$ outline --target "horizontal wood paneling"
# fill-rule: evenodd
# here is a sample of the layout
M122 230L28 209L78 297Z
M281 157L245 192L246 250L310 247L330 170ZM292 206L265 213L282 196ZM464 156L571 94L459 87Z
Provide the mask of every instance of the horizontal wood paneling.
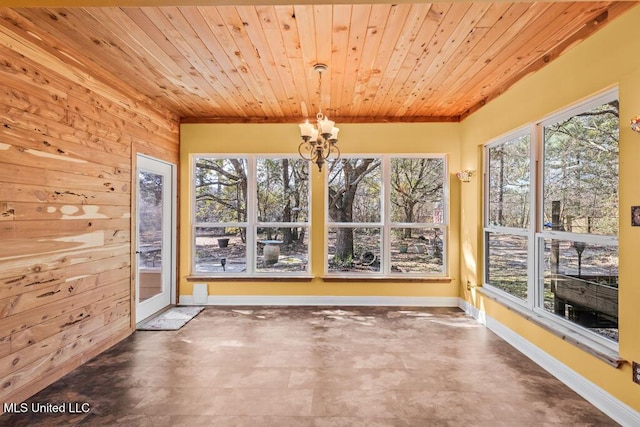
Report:
M456 2L448 3L244 5L160 7L28 8L0 11L0 20L12 21L21 16L29 19L20 26L24 38L56 39L60 43L40 54L58 61L72 56L82 70L92 67L86 59L114 75L125 76L136 88L187 121L214 120L221 122L298 122L304 117L313 117L320 108L338 122L457 121L527 74L547 64L556 49L568 40L591 34L618 14L607 14L612 9L633 7L635 2ZM51 90L43 93L58 100L68 97L68 103L88 117L108 110L111 114L110 129L120 129L120 120L132 120L137 133L150 131L166 122L130 116L122 101ZM313 64L327 63L321 94ZM15 105L24 105L28 98L6 94ZM51 107L45 112L53 119L62 112ZM0 38L0 43L16 43L12 38ZM74 82L83 76L71 75ZM22 86L32 84L21 79Z
M0 248L0 378L0 401L7 402L27 397L132 332L132 193L136 152L142 152L173 163L178 161L178 118L128 85L125 76L111 76L77 52L61 51L56 40L35 39L27 34L34 25L10 10L2 10L0 22Z

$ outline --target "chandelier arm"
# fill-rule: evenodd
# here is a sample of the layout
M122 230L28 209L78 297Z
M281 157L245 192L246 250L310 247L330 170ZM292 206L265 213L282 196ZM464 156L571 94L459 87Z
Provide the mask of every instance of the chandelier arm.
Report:
M339 160L341 155L341 154L340 150L338 146L334 144L331 144L330 147L329 152L337 152L337 154L334 160Z
M304 141L299 144L298 149L299 155L305 160L310 161L314 160L315 156L315 150L313 144L307 141Z

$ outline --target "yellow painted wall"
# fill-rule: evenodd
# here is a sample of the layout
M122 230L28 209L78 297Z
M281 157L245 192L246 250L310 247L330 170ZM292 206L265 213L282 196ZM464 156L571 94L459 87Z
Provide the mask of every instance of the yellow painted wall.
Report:
M634 360L640 362L640 254L640 227L630 227L630 207L640 203L640 135L631 131L628 124L632 117L640 114L640 57L637 44L639 35L640 7L636 7L543 69L519 82L502 96L493 101L461 123L462 152L461 165L481 170L481 145L507 132L540 119L556 111L607 88L618 85L620 100L620 173L619 306L620 356L629 361ZM479 293L463 291L464 297L495 319L633 408L640 411L640 385L633 383L630 364L615 369L536 326ZM461 282L481 283L482 244L481 221L481 182L476 180L473 187L462 187L461 222Z
M288 281L210 281L208 287L210 295L279 295L298 296L302 295L337 296L406 296L457 297L459 293L459 217L460 183L454 174L459 168L460 160L459 143L459 124L452 123L412 124L340 124L340 148L344 154L427 153L448 154L450 201L450 224L448 240L448 262L450 282L400 282L352 280L339 282L323 280L324 268L324 176L314 168L311 175L312 199L311 251L311 272L314 277L311 281L292 282ZM272 153L297 155L297 147L300 140L299 129L296 124L182 124L181 130L181 185L180 219L182 226L180 249L180 295L192 295L192 283L185 279L191 272L191 234L190 225L192 192L189 166L191 153Z

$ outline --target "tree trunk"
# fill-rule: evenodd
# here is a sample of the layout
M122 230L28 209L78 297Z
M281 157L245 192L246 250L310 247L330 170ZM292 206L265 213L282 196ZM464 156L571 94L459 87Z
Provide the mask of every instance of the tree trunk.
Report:
M329 188L329 212L331 219L335 222L348 224L353 222L353 204L356 196L358 185L364 176L380 165L376 161L374 164L374 159L363 159L359 162L353 162L343 158L340 162L344 176L344 183L341 187ZM335 254L336 261L342 262L354 259L354 228L338 228L336 233Z
M283 222L291 222L292 216L290 193L289 163L288 159L282 159L282 172L283 190L285 201L283 209ZM291 244L293 240L293 234L291 228L283 228L283 244Z
M344 194L339 204L335 202L331 208L331 215L338 222L348 223L352 222L353 212L353 203L355 196L357 186L350 186ZM344 261L351 259L352 260L354 256L354 249L353 228L338 228L336 235L336 251L335 256L337 260Z
M354 254L354 249L353 228L338 228L336 235L336 249L335 258L342 262L353 260Z

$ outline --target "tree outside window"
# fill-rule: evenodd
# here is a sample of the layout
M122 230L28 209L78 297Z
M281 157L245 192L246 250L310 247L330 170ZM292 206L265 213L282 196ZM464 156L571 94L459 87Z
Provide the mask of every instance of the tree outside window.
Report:
M328 245L327 272L334 273L376 275L445 275L445 249L447 217L446 162L444 157L404 157L378 156L366 158L343 158L330 163L327 178L327 191Z
M298 158L248 156L233 158L225 158L207 155L194 158L195 219L194 224L194 274L250 275L258 273L307 274L309 270L308 249L309 200L308 163Z

